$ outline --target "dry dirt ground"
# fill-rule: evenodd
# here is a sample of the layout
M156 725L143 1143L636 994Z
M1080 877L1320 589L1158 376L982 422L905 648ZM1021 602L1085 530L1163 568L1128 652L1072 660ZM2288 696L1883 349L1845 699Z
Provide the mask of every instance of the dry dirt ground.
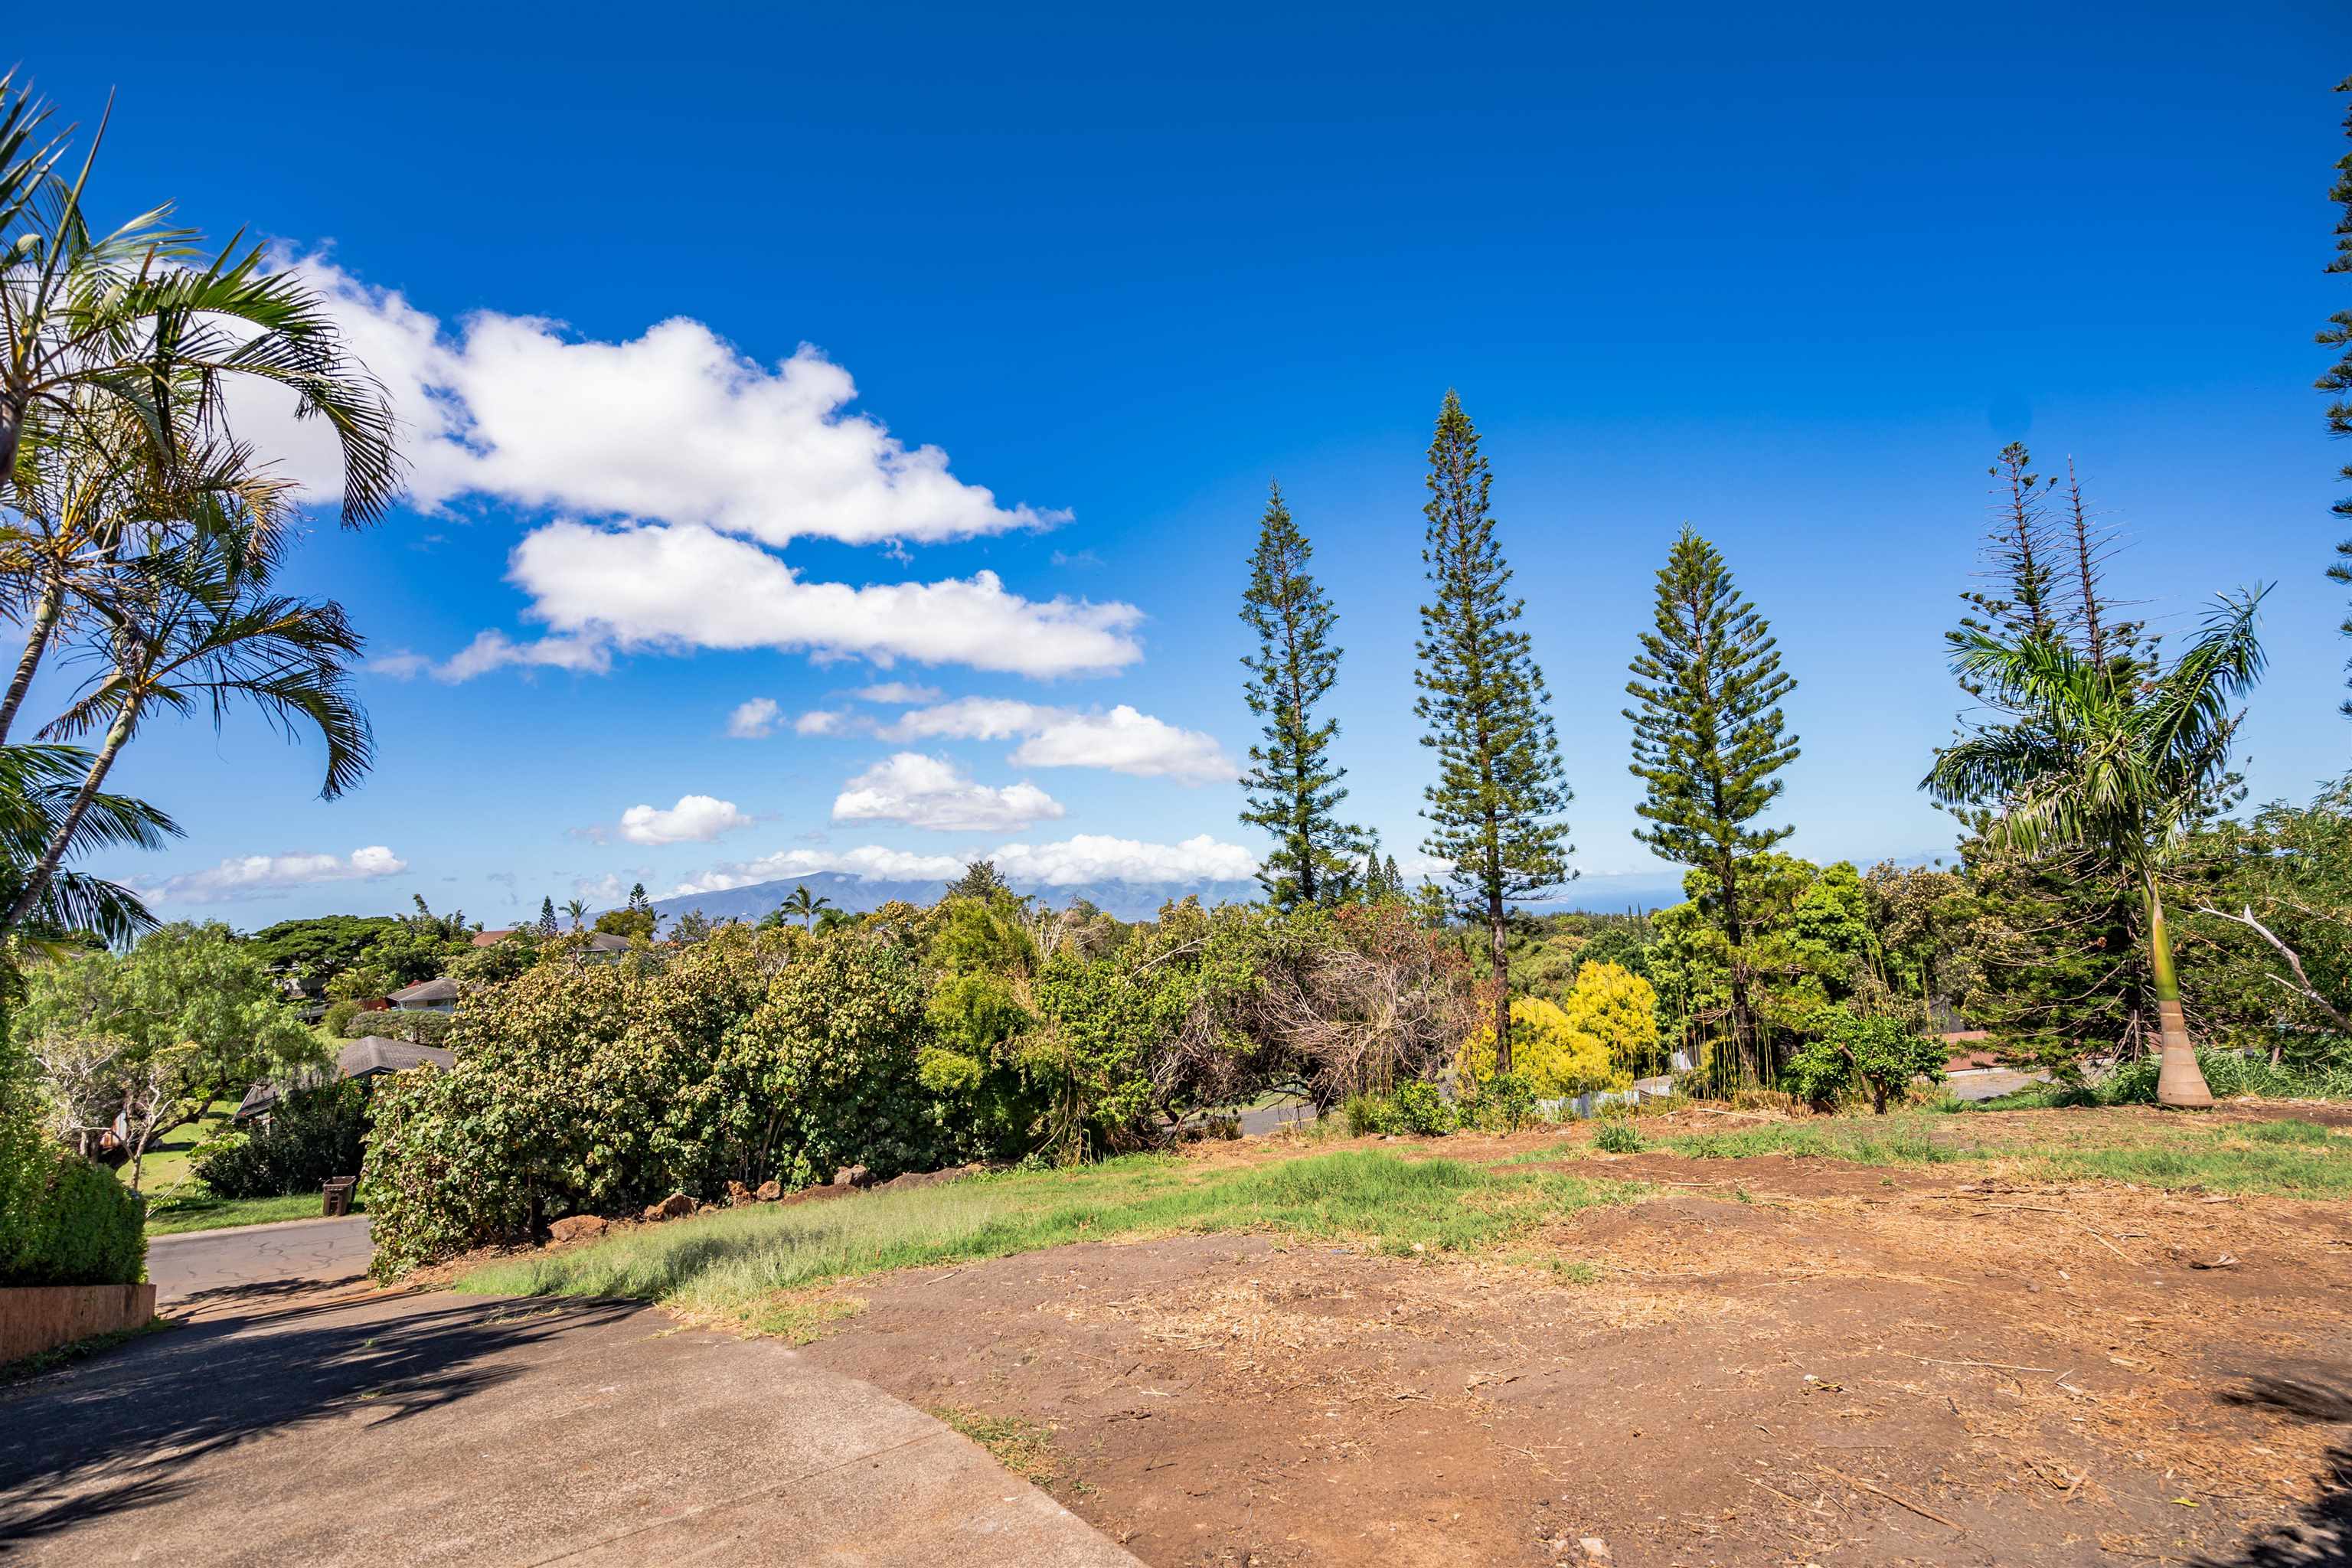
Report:
M2311 1563L2352 1562L2352 1205L2022 1180L1979 1162L1890 1169L1811 1159L1689 1160L1654 1152L1608 1158L1559 1136L1447 1141L1427 1152L1490 1160L1558 1148L1568 1170L1653 1184L1647 1201L1580 1212L1498 1258L1428 1262L1250 1235L1083 1246L845 1284L864 1309L804 1352L921 1405L1049 1432L1056 1495L1151 1564L1727 1564ZM1256 1145L1203 1152L1208 1159L1275 1158Z

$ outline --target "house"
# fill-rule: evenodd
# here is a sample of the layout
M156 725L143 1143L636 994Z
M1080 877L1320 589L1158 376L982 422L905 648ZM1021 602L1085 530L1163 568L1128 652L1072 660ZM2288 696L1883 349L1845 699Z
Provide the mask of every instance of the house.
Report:
M456 1011L459 988L455 981L446 977L436 977L389 994L387 1000L396 1008L449 1013Z
M506 928L499 930L486 930L474 931L469 938L470 945L476 948L491 947L513 934L518 928Z
M374 1035L346 1041L336 1056L337 1077L345 1079L362 1079L430 1064L445 1070L454 1065L455 1052L449 1048L420 1045Z

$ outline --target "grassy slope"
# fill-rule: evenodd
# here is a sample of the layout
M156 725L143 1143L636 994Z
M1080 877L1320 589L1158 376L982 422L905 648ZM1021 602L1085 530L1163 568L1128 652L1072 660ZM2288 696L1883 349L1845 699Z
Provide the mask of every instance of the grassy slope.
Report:
M1499 1170L1446 1159L1402 1160L1383 1152L1348 1151L1265 1164L1220 1167L1150 1156L1129 1157L1076 1171L1013 1173L840 1202L736 1212L634 1232L598 1245L487 1267L465 1278L458 1289L493 1294L621 1295L659 1299L689 1310L756 1321L763 1328L779 1292L892 1268L993 1258L1070 1242L1172 1233L1272 1228L1315 1238L1363 1238L1388 1254L1440 1253L1490 1246L1566 1211L1633 1197L1638 1187L1547 1173Z

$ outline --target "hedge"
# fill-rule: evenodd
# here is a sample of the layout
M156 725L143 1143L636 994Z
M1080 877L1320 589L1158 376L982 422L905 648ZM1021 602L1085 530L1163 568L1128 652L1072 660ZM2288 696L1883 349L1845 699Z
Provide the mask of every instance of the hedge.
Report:
M233 1199L289 1195L317 1191L323 1182L339 1176L356 1175L361 1172L366 1127L367 1094L362 1083L344 1080L296 1089L283 1097L273 1110L267 1127L197 1160L192 1172L215 1197Z
M144 1199L123 1186L112 1173L39 1136L6 1138L7 1147L0 1147L0 1287L140 1283L145 1274Z

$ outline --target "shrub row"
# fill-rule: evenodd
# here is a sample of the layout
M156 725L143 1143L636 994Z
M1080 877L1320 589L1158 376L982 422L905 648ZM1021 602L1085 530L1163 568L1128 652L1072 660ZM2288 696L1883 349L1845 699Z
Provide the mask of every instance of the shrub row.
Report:
M267 1127L199 1158L192 1172L215 1196L230 1199L286 1195L313 1191L333 1177L356 1174L362 1170L367 1119L367 1092L362 1084L347 1080L298 1089L280 1099Z

